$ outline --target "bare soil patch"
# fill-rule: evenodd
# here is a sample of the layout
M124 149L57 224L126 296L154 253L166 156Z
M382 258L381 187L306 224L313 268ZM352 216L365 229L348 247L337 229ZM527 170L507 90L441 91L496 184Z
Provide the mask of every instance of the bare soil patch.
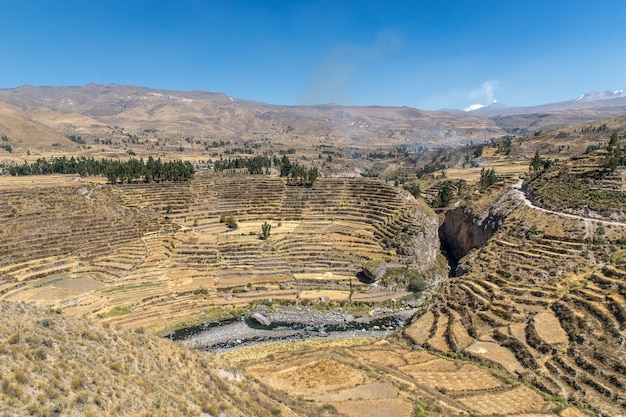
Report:
M392 384L381 382L374 382L376 383L366 384L319 396L314 398L315 401L322 402L337 402L353 400L364 400L387 399L398 397L398 390Z
M104 287L106 285L101 282L89 277L80 277L78 278L72 278L54 282L54 286L58 288L71 290L81 292L87 292L97 290Z
M7 189L40 188L49 187L70 186L68 185L78 186L82 184L104 184L108 181L103 177L94 177L82 178L77 175L62 175L18 176L0 175L0 189Z
M412 365L402 368L403 371L411 375L418 381L423 384L428 386L455 392L462 391L473 391L498 388L503 386L502 382L496 378L492 376L490 372L474 365L464 365L459 369L451 362L452 366L444 370L438 370L442 367L440 362L435 362L433 368L429 368L428 364Z
M320 290L316 291L303 291L299 294L301 299L316 300L320 300L324 297L330 301L344 301L349 299L350 293L349 291Z
M247 369L252 375L264 380L265 382L278 389L286 390L294 395L302 395L309 398L313 398L326 392L349 388L365 382L366 378L362 372L335 360L326 358L322 358L304 363L286 363L276 364L268 369L268 365L253 366Z
M433 312L429 311L424 314L417 320L405 329L404 330L405 335L409 337L413 342L419 345L426 343L430 337L430 330L434 322L434 317Z
M408 417L414 415L413 405L409 401L398 399L379 399L375 400L367 400L332 403L340 412L352 417L390 417L388 416Z
M523 385L521 385L505 392L492 393L459 399L460 402L467 406L476 413L488 415L495 414L516 414L537 411L544 409L548 410L544 400L538 393Z
M561 326L559 321L552 312L545 311L534 316L535 328L539 337L545 342L549 344L568 344L568 336Z
M512 352L496 343L479 341L469 346L466 351L483 356L501 365L511 373L522 372L525 370Z
M42 287L40 288L35 288L26 290L17 294L10 299L13 301L34 301L45 304L48 302L63 300L67 300L81 295L81 292L72 290L52 287Z

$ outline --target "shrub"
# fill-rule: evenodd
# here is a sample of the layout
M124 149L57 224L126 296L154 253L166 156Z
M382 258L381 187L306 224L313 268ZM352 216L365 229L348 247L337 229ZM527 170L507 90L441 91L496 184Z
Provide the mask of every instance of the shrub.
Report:
M85 385L86 379L83 375L77 375L73 376L70 382L70 385L73 390L77 390L81 388Z
M414 277L416 278L411 279L408 286L408 290L415 293L419 293L423 292L426 288L426 283L423 278L419 277Z
M229 217L225 217L224 221L226 225L229 229L237 229L238 227L237 221L233 217L227 216Z

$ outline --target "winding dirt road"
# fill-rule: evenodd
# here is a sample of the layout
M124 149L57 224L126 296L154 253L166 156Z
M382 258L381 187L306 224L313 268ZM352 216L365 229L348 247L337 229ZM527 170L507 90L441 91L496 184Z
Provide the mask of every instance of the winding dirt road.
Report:
M523 180L519 178L517 183L511 186L511 189L514 193L514 195L527 205L527 206L540 211L564 217L576 219L583 221L587 229L588 229L591 222L620 227L626 227L626 223L622 222L599 219L566 213L547 209L534 205L528 198L524 191L522 190Z

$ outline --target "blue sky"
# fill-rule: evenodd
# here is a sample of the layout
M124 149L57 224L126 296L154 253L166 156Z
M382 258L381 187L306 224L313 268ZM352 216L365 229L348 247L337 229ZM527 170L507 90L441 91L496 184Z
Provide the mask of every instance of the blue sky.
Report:
M11 88L25 84L38 85L131 84L162 89L216 91L240 98L285 105L328 103L351 105L411 106L424 109L461 108L474 103L487 104L494 99L509 105L533 105L572 99L584 91L626 89L626 0L545 0L311 1L216 1L64 1L0 0L0 88Z

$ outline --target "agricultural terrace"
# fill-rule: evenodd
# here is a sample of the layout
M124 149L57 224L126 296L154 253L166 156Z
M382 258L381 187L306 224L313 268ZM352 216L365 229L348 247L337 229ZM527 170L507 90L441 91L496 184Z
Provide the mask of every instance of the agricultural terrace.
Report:
M225 176L199 172L192 181L176 183L104 184L62 177L1 177L0 237L0 297L7 300L28 301L59 307L78 315L93 316L128 327L173 325L202 320L214 313L227 316L252 303L326 299L340 302L353 301L376 302L406 295L405 288L384 291L357 278L365 262L382 259L391 267L429 267L437 252L437 220L427 207L399 189L371 179L340 179L318 178L310 187L289 185L286 179L272 176ZM431 251L412 251L413 243L419 242L435 245ZM266 239L261 239L263 224L271 226Z
M477 218L483 213L497 213L501 207L514 206L508 213L503 212L500 227L484 246L469 253L460 263L465 275L444 282L435 302L404 330L405 336L413 343L434 352L454 356L459 355L483 363L494 363L509 373L529 382L545 394L590 407L596 414L623 415L626 407L626 376L624 342L626 335L626 266L625 262L626 227L618 222L602 222L584 218L569 217L532 208L514 199L506 187L499 185L476 196L467 205L467 211ZM589 181L586 185L602 191L607 183L600 181L595 184ZM570 165L564 165L556 169L565 170Z
M581 417L586 416L575 408L549 401L538 391L516 380L497 367L482 367L461 358L452 358L384 340L376 342L352 340L320 341L311 340L295 343L237 349L222 355L227 359L244 368L246 372L270 387L287 392L291 397L300 398L325 409L336 410L348 416L367 417L461 416L466 415L489 416L510 416Z

